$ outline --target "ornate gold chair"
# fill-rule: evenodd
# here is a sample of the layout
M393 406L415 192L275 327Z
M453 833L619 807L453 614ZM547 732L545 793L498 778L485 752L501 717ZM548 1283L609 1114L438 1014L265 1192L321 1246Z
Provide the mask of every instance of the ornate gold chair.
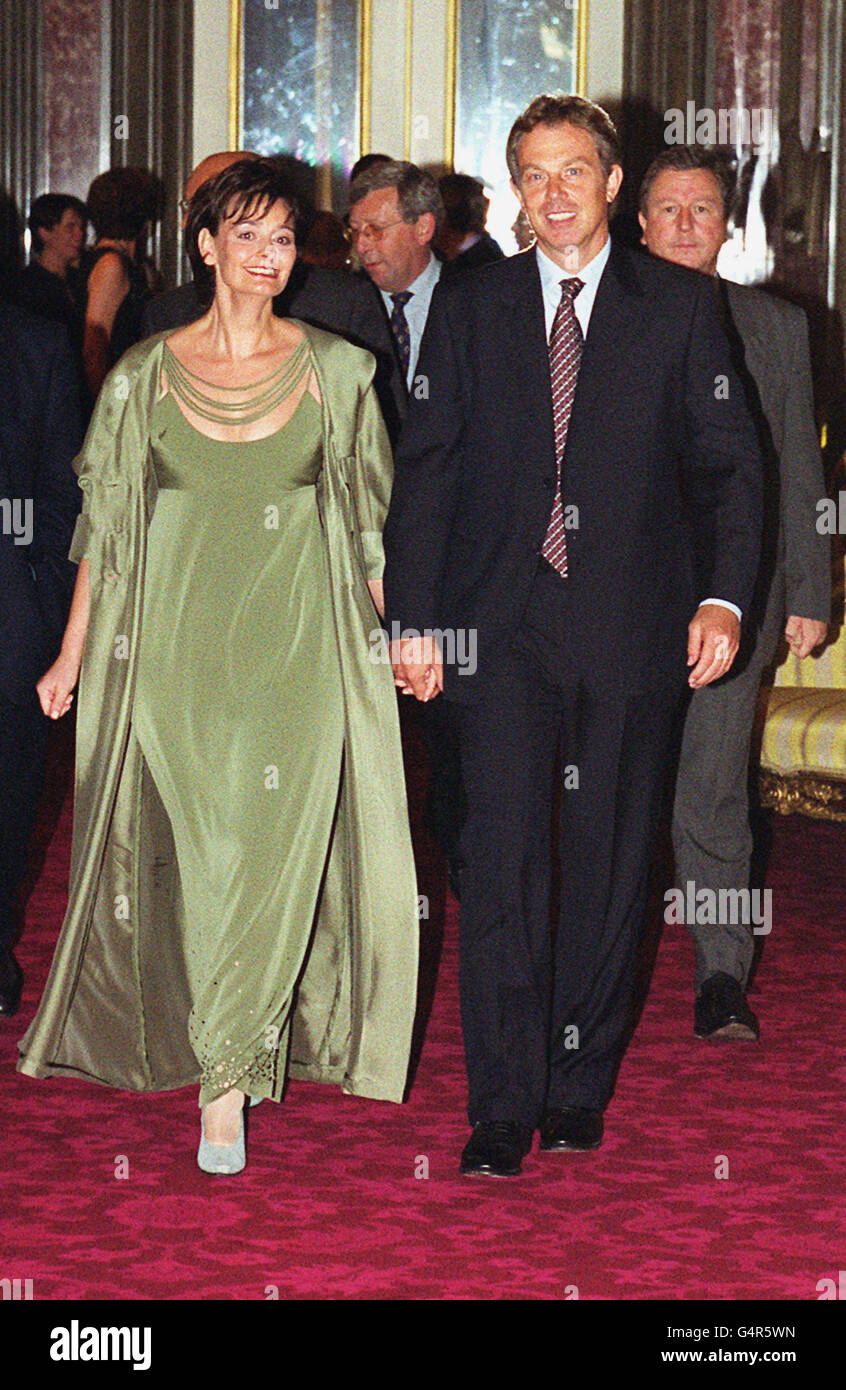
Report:
M759 785L761 804L787 814L795 811L821 818L846 821L846 624L844 620L844 557L841 552L836 563L832 626L833 638L820 654L800 661L790 653L776 669L773 687L762 689L760 713L762 720Z

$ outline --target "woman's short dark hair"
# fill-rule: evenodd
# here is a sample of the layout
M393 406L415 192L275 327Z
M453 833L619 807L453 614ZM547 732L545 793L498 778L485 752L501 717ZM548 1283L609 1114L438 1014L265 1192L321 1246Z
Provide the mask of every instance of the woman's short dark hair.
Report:
M199 232L205 228L214 237L224 221L243 217L248 214L264 215L275 201L283 201L296 221L300 210L300 203L289 177L276 160L270 157L237 161L201 185L189 204L185 232L185 244L199 298L204 305L210 305L215 293L215 268L206 264L199 249Z
M97 238L134 239L140 235L146 224L160 219L164 200L164 192L161 180L149 170L130 166L117 166L99 175L92 181L87 195L86 206Z

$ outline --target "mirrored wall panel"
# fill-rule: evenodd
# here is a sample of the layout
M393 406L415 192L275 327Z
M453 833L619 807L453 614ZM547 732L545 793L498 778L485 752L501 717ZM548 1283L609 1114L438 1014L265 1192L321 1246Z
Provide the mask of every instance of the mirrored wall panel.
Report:
M242 41L241 126L243 146L263 154L285 153L317 169L314 196L323 205L344 206L346 179L357 154L358 132L360 6L358 0L278 0L277 5L264 0L242 0Z
M545 92L574 92L577 87L578 49L578 4L560 0L460 0L458 11L458 40L454 168L484 180L491 202L487 228L508 253L517 247L511 228L518 210L509 186L504 147L513 120L535 95Z

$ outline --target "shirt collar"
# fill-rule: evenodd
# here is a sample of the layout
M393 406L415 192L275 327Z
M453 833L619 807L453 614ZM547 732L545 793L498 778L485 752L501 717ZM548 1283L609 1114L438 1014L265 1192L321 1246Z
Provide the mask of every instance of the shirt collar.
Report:
M558 300L561 294L560 283L563 278L573 278L568 272L563 270L536 244L536 257L544 295L551 296ZM611 239L609 235L603 246L595 256L574 274L581 280L586 289L590 289L595 293L609 257L611 248Z
M421 296L432 291L440 276L441 264L430 252L428 262L425 268L406 289L412 296ZM389 302L391 292L383 291Z

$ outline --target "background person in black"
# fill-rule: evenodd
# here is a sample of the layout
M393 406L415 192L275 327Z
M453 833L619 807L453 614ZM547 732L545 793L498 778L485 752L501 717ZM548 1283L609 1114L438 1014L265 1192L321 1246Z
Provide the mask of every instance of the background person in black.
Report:
M444 220L434 240L435 249L445 257L444 273L451 274L482 267L502 259L504 254L498 243L486 230L486 219L490 203L481 181L464 174L451 173L440 177L438 184L445 210Z
M26 868L28 843L41 790L48 723L39 706L34 684L59 651L76 570L67 557L81 496L70 464L82 441L78 381L64 328L0 301L0 481L0 812L0 1014L11 1015L19 1008L22 975L11 950L17 933L16 899Z
M701 277L610 243L607 213L623 179L615 130L605 111L577 97L539 97L515 123L506 150L513 185L537 237L537 248L442 286L433 301L418 367L430 380L427 400L412 399L398 454L385 542L386 621L403 629L475 630L479 665L471 676L427 653L419 637L394 646L396 683L426 701L440 688L457 704L468 815L462 838L461 1001L473 1134L461 1158L465 1174L516 1175L539 1124L542 1149L552 1152L599 1147L631 999L633 963L647 900L648 870L673 711L687 680L695 689L726 673L739 647L739 611L749 603L757 567L762 471L756 438L708 283ZM583 339L563 456L557 457L548 343L576 278L574 308ZM564 769L560 834L562 907L556 932L549 918L551 808L556 748ZM560 502L579 518L567 534L567 577L544 559L561 463Z
M27 221L31 237L31 260L19 277L15 290L16 301L40 316L64 324L74 347L81 356L84 294L78 271L87 228L87 212L84 204L71 194L46 193L33 200Z
M84 255L82 268L86 283L86 297L83 352L86 379L92 402L96 399L105 376L125 351L140 339L143 310L150 296L149 281L140 262L150 225L161 215L162 188L158 180L147 170L129 167L117 167L97 176L88 190L87 206L97 239L93 248Z

